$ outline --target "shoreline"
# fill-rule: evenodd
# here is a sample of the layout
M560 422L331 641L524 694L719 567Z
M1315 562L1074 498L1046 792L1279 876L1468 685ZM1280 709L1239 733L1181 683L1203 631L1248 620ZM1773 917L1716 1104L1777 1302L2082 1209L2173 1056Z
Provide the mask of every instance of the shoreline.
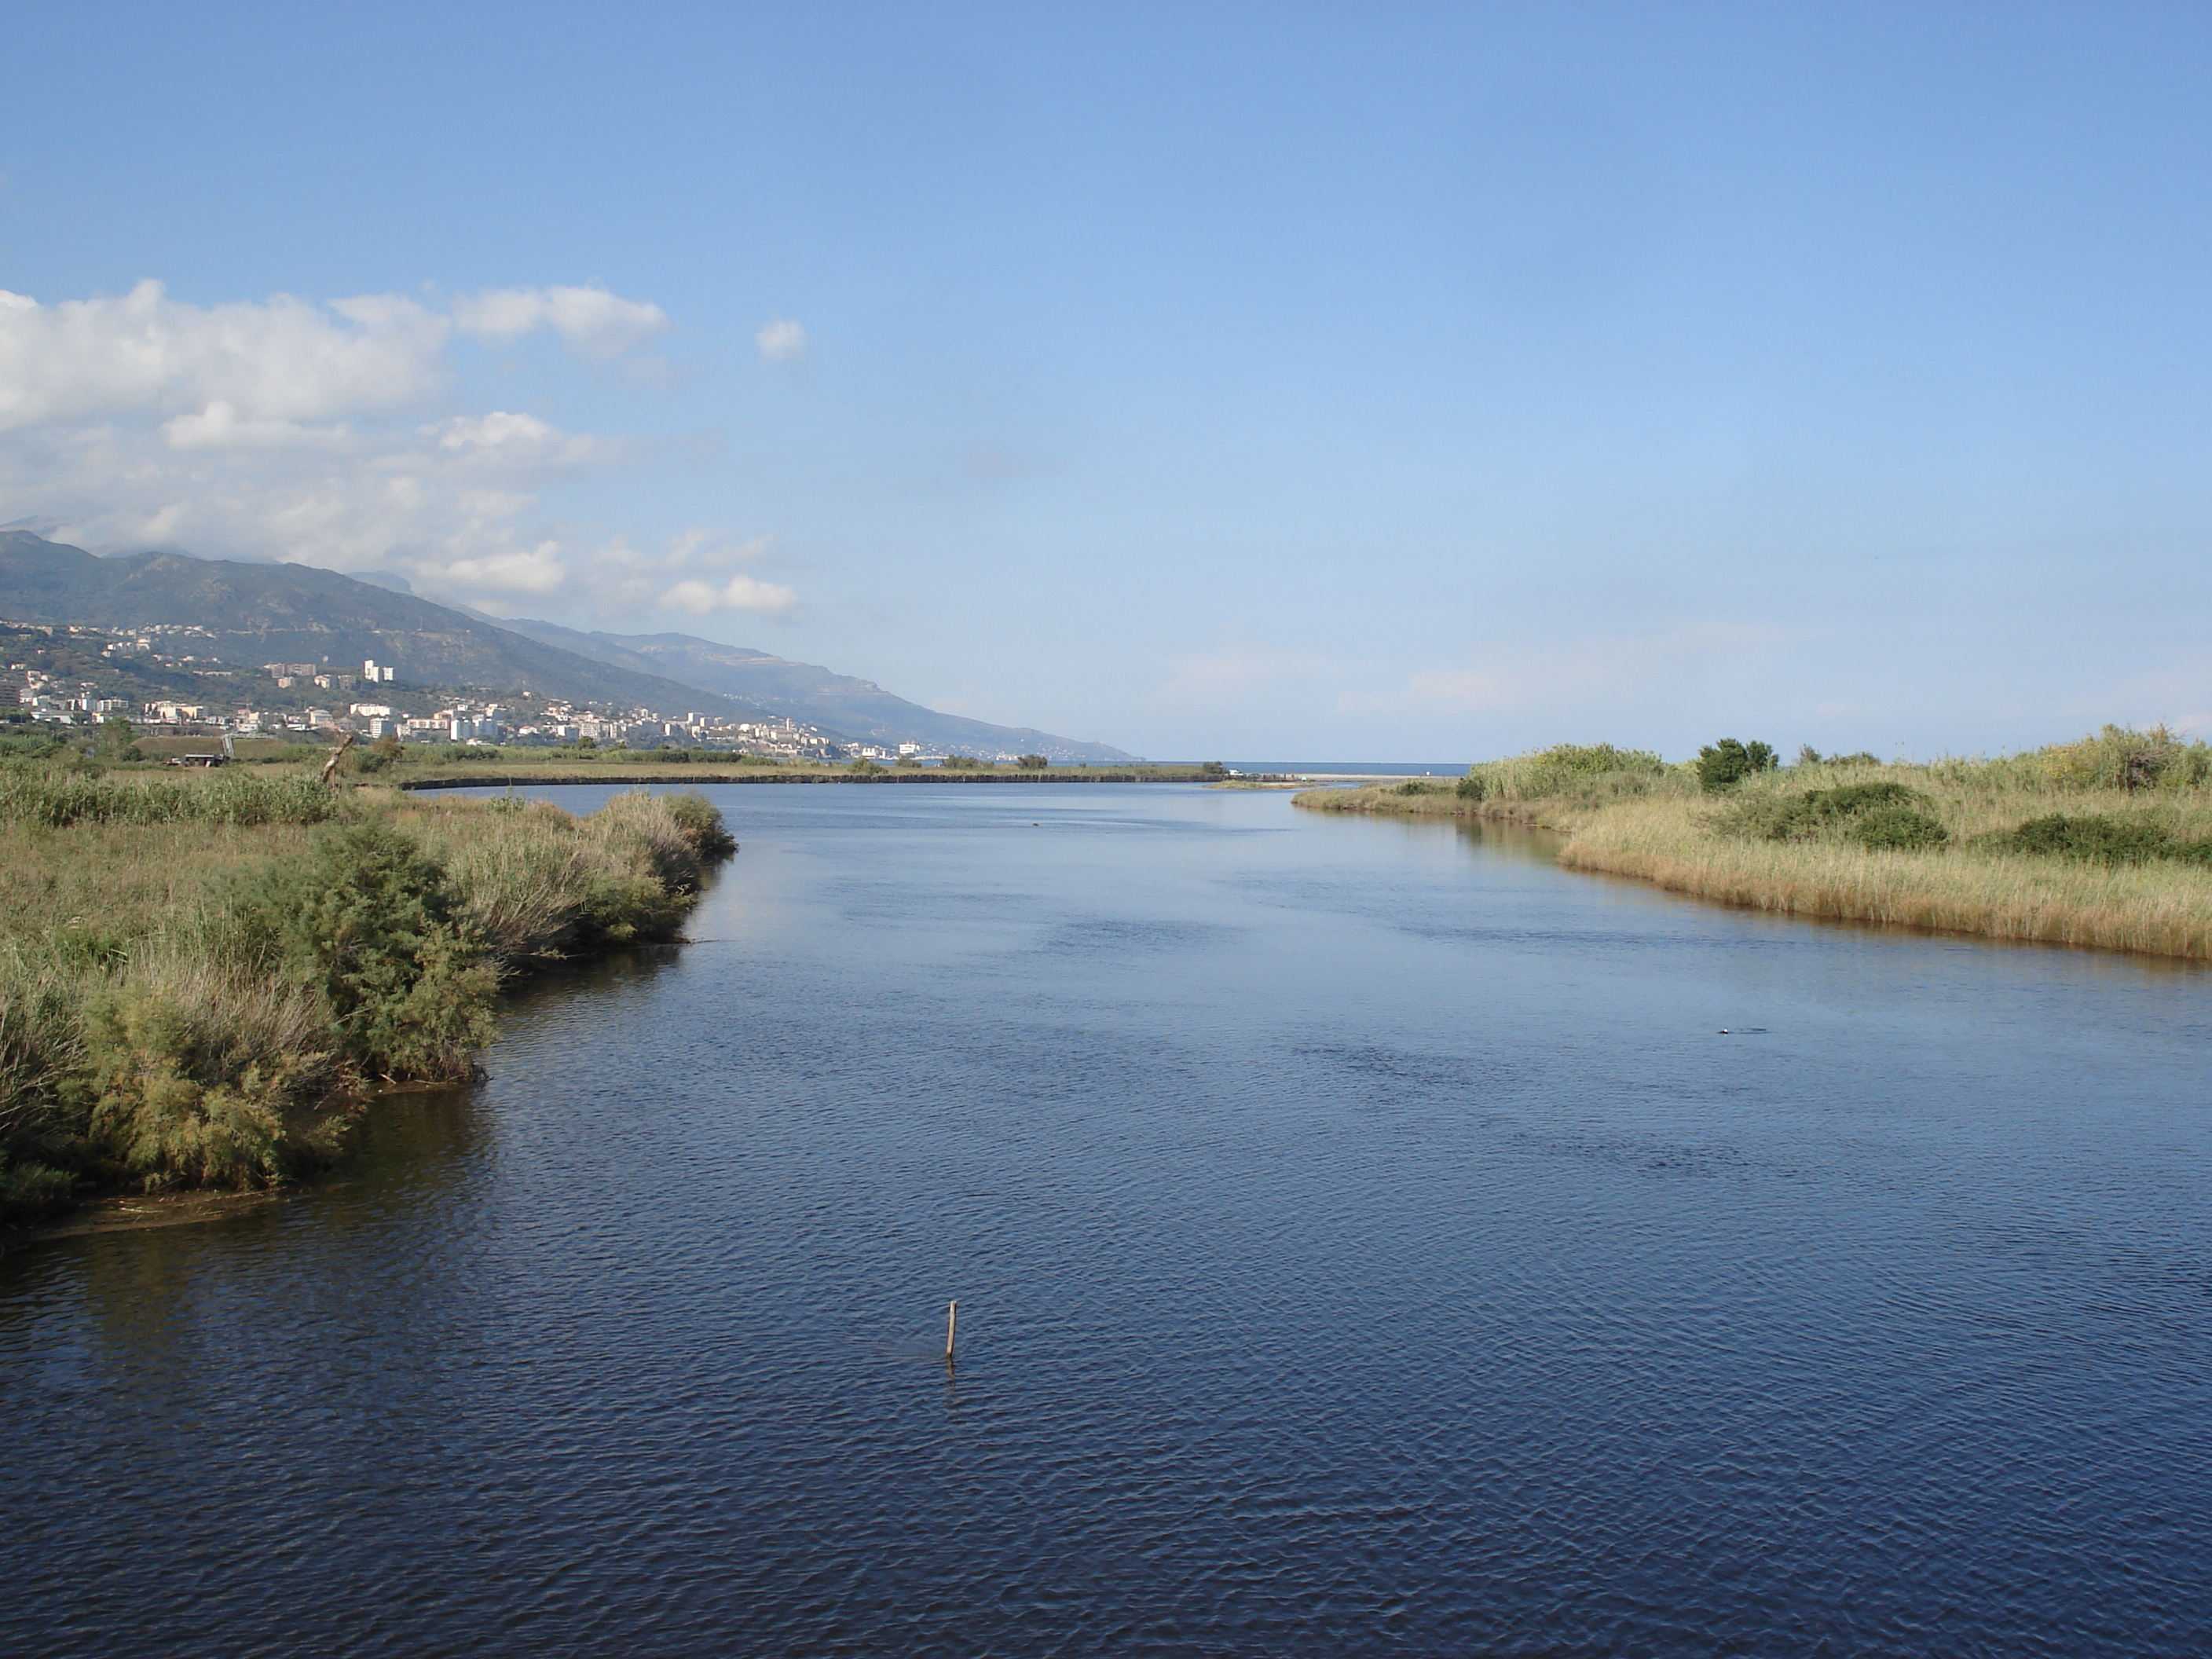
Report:
M738 850L718 811L697 793L622 794L586 817L544 802L419 799L395 791L329 792L304 779L216 773L193 778L107 781L48 775L12 776L0 823L10 852L0 894L8 952L0 953L0 1009L14 1020L0 1071L0 1243L190 1223L240 1212L241 1197L298 1191L344 1162L358 1125L383 1097L468 1083L497 1032L507 993L544 970L684 939L683 923L717 867Z
M2212 872L2174 865L2103 866L2045 856L1992 853L1975 848L1969 823L1942 851L1873 850L1831 843L1747 841L1721 834L1712 823L1728 798L1651 794L1610 799L1470 800L1442 788L1407 796L1370 789L1302 791L1292 802L1308 810L1370 816L1509 823L1565 836L1555 860L1566 870L1634 880L1713 904L1804 920L1906 929L1926 935L2107 951L2191 963L2212 963Z
M521 771L396 778L391 786L409 792L448 788L605 784L973 784L1218 783L1224 781L1194 772L1173 775L1119 771L1007 772L887 769L874 774L720 768L708 764L673 771L623 770L612 766L599 775ZM1304 787L1304 780L1268 780L1267 787ZM372 775L361 781L372 785L381 781Z

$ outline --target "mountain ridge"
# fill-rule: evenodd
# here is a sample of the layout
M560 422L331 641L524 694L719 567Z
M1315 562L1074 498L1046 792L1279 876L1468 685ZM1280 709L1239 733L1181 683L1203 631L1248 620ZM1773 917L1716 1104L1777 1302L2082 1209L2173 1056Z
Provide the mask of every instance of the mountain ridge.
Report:
M149 551L102 557L21 531L0 532L0 616L15 622L119 629L163 623L204 628L227 665L254 667L269 661L324 661L352 672L365 657L391 664L409 683L465 685L565 697L577 702L714 713L740 720L771 719L773 712L717 692L576 655L427 600L308 566L210 560Z
M373 572L366 580L304 565L252 563L154 551L100 556L22 529L0 530L0 617L18 622L115 629L162 623L205 628L227 665L254 667L269 661L325 661L349 671L367 656L393 665L406 682L535 693L612 708L649 707L670 714L695 711L747 721L786 716L846 741L905 742L994 752L1040 752L1059 761L1126 761L1133 757L1113 746L938 713L885 691L875 683L755 650L675 633L631 635L585 632L534 619L503 619L453 601L413 592L403 580Z
M1035 728L1012 727L933 710L886 691L878 684L749 647L726 645L684 634L620 635L605 631L585 632L536 619L508 618L501 625L544 643L637 672L653 673L795 714L800 708L810 711L807 719L878 744L911 741L983 752L1042 753L1058 761L1126 762L1136 758L1126 751L1099 742L1072 739Z

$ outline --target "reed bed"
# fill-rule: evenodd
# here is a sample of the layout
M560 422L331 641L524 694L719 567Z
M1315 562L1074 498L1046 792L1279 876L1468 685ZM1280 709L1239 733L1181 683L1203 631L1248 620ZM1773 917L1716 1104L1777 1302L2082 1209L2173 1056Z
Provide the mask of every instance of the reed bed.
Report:
M248 826L316 823L331 819L337 809L334 796L310 774L295 772L270 775L230 770L211 771L194 777L149 775L106 775L57 769L16 768L0 773L0 821L61 827L81 823L216 823Z
M1628 876L1716 902L1792 915L1913 927L2003 939L2124 950L2184 958L2212 959L2212 870L2175 865L2112 866L1985 852L1969 845L1934 852L1874 850L1832 842L1781 842L1746 840L1717 833L1712 813L1689 801L1629 803L1592 814L1576 823L1559 860L1568 867ZM2018 805L1986 799L1942 802L1955 838L2008 828L2019 816ZM2212 819L2212 811L2198 807L2190 817Z
M1567 867L1631 877L1716 902L1800 916L1911 927L2002 939L2114 949L2202 961L2212 956L2212 750L2165 733L2110 727L2079 742L1996 759L1946 758L1918 765L1816 760L1758 774L1717 793L1702 791L1695 769L1600 745L1556 749L1473 767L1465 781L1301 793L1297 804L1322 811L1508 820L1555 830L1567 837L1559 860ZM1890 816L1925 833L1914 848L1865 844L1867 817L1808 811L1808 805L1890 799ZM2099 830L2098 836L2042 836L2045 844L2131 849L2130 856L2092 857L2021 851L2023 827L2054 822Z
M676 936L710 865L734 849L717 811L700 797L625 795L583 818L543 803L444 799L427 804L390 790L298 793L222 776L117 781L67 775L0 778L0 1224L47 1214L87 1187L247 1186L280 1181L331 1156L353 1115L328 1106L370 1082L465 1078L490 1030L501 981L539 962Z

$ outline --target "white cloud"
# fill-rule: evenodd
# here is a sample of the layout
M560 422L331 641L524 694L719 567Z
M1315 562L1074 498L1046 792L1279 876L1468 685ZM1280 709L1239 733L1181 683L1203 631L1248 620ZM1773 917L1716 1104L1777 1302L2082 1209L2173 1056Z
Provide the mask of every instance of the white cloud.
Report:
M0 290L0 519L51 521L58 537L102 550L171 545L215 556L293 561L338 569L398 569L433 589L485 596L586 593L594 604L647 610L689 580L706 586L714 608L787 612L797 597L773 582L700 578L757 556L763 547L694 532L642 563L621 549L583 549L545 520L538 494L548 483L626 462L635 448L620 439L567 431L535 412L450 410L461 388L450 349L461 335L505 342L549 331L579 355L601 359L635 349L669 325L660 308L592 288L514 289L465 297L441 309L393 294L317 303L289 296L202 307L173 299L152 280L122 296L47 304Z
M795 364L805 359L810 350L809 337L802 325L794 319L781 319L772 320L762 327L754 337L763 357L772 363Z
M212 451L252 448L267 449L329 445L344 441L349 434L343 426L319 428L289 420L244 418L229 401L216 399L198 412L178 415L162 423L159 429L168 446L177 450Z
M697 578L679 582L661 595L659 602L664 608L682 610L701 617L721 611L738 611L775 617L791 611L799 601L796 592L787 586L763 581L740 573L719 587Z
M541 329L551 329L571 348L589 357L611 357L641 346L669 326L669 319L657 304L629 301L594 286L496 290L455 300L452 313L455 325L470 335L505 344Z
M0 291L0 430L138 413L173 416L223 404L245 421L311 421L419 406L443 389L448 379L443 353L450 327L447 319L397 295L319 307L289 296L203 307L169 300L161 284L149 279L124 296L43 305L27 296Z
M453 562L438 572L442 579L465 586L510 593L547 594L561 589L568 579L569 570L561 557L558 543L549 540L527 550L516 549Z

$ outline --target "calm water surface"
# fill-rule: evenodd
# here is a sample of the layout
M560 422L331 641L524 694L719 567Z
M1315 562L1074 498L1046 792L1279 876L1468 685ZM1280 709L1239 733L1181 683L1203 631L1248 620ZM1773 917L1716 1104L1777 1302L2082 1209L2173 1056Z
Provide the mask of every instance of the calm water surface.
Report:
M1077 787L724 788L744 850L695 917L695 942L545 982L517 1000L481 1088L393 1102L343 1182L223 1224L57 1243L0 1261L0 1645L13 1654L2189 1655L2212 1651L2212 1271L2205 975L2120 958L1779 923L1556 870L1530 839L1301 814L1279 795ZM934 1357L949 1297L963 1310L957 1371Z

